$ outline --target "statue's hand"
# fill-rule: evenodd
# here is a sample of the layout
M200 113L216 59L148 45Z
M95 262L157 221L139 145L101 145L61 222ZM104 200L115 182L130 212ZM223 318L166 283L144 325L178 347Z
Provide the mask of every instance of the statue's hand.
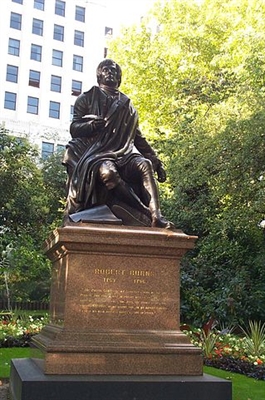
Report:
M157 180L160 182L165 182L166 180L166 172L163 167L161 162L161 164L158 165L156 169L157 176Z
M99 131L103 128L105 127L106 123L106 122L103 118L99 117L98 117L92 121L88 122L90 123L92 132Z

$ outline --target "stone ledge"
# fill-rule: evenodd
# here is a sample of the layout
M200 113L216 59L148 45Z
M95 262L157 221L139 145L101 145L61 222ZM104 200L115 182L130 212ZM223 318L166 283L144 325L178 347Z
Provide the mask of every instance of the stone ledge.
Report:
M179 400L232 400L232 385L230 381L225 380L206 375L193 377L189 376L116 376L112 375L103 377L90 375L73 376L65 375L44 375L40 363L42 362L30 359L13 359L11 365L11 373L10 388L12 400L71 400L75 399L82 400Z

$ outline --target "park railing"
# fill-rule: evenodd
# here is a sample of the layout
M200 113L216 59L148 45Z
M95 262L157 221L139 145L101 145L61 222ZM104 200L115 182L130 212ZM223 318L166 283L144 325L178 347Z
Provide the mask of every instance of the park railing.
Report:
M38 301L24 302L20 302L12 301L10 304L12 311L16 310L35 311L48 311L49 309L49 302ZM8 301L0 300L0 311L6 311L9 309L8 305Z

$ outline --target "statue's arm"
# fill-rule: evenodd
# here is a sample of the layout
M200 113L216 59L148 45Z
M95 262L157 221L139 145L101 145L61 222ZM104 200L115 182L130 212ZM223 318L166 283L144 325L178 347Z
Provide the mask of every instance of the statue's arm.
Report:
M90 115L91 106L89 102L89 98L85 94L81 94L78 98L75 103L74 108L74 112L73 119L70 126L70 133L73 138L84 137L90 137L97 133L98 130L105 126L105 121L101 118L95 115Z

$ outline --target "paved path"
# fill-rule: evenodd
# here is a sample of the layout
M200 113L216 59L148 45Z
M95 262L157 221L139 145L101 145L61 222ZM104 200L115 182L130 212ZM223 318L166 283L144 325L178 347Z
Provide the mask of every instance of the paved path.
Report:
M0 379L0 400L7 400L9 399L8 395L8 391L9 387L8 383L2 382Z

